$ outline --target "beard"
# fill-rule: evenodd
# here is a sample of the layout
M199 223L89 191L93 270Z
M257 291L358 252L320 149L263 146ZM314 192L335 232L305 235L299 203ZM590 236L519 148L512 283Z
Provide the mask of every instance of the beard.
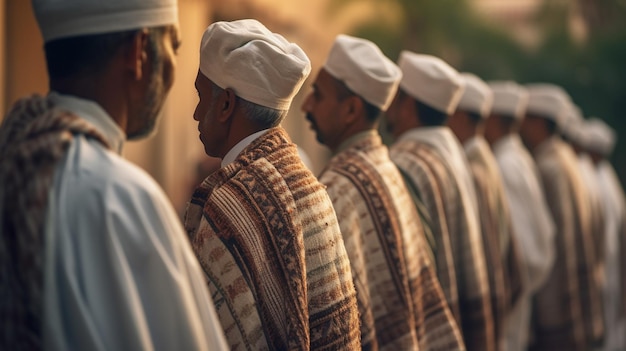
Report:
M168 89L166 89L163 77L164 59L162 55L162 51L154 39L149 42L149 54L151 57L151 70L145 95L143 100L140 104L139 111L133 116L134 120L132 123L133 128L129 128L127 135L128 140L134 140L149 137L156 131L156 127L160 118L162 108L164 104Z

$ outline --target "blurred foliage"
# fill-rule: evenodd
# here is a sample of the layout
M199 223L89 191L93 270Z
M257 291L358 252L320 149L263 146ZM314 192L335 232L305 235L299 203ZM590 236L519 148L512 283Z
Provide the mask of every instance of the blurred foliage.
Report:
M396 23L384 23L376 18L355 29L351 34L373 40L391 59L396 59L402 49L439 56L461 71L473 72L486 80L512 79L521 83L536 82L550 82L564 87L587 116L596 116L603 119L617 131L619 139L613 155L613 161L623 183L626 177L626 0L606 0L602 1L586 0L546 0L530 20L540 37L538 45L531 47L518 42L503 28L475 13L468 0L368 0L375 6L384 6L393 3L400 8ZM587 29L586 40L575 40L570 29L570 13L577 5ZM334 0L329 10L333 13L339 13L357 0Z

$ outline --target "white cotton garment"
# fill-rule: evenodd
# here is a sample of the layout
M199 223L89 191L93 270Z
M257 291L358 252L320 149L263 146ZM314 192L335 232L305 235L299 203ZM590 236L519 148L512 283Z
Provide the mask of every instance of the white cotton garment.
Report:
M553 221L543 193L536 165L532 157L522 143L518 135L514 134L503 137L493 145L493 151L499 166L511 212L515 239L519 244L519 248L526 271L520 303L512 310L507 330L506 350L526 350L528 342L531 313L531 300L536 291L542 286L551 271L555 258L555 230Z
M108 151L99 142L75 135L67 153L57 167L49 197L45 236L44 301L43 335L45 348L49 350L226 350L224 336L205 284L205 280L178 218L165 195L153 179L142 170L119 156L125 135L98 104L77 98L51 93L50 98L58 108L70 111L94 125L114 149Z

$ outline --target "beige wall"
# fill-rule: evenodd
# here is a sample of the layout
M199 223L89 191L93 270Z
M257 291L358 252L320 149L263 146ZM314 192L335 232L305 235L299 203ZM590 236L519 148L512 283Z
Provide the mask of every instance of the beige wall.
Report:
M43 42L32 12L31 1L17 1L11 0L6 2L5 11L6 24L5 43L6 52L4 56L6 60L5 73L5 107L8 108L14 101L23 96L34 93L44 94L47 90L48 83L43 51Z

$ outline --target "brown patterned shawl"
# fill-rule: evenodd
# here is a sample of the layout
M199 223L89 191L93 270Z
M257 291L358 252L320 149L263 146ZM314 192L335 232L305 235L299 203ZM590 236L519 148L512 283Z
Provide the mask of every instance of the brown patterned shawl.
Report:
M326 186L336 211L346 247L349 255L359 303L363 350L457 350L463 348L462 338L448 306L427 253L421 223L396 166L390 160L387 148L375 130L358 134L348 142L350 146L333 157L319 179Z
M2 224L0 235L0 326L0 350L35 349L42 348L42 335L43 293L44 226L47 209L48 194L53 181L55 167L70 146L74 134L83 134L99 141L106 146L106 142L92 126L82 119L67 112L54 109L52 102L43 97L35 95L17 102L5 118L0 129L0 220Z
M331 202L323 187L301 162L296 147L280 126L269 130L243 150L234 162L207 177L194 193L186 213L185 223L193 248L206 275L208 286L231 350L323 350L356 349L360 347L357 302L348 259Z
M591 239L590 215L587 206L583 185L577 170L573 153L560 139L554 137L543 143L534 152L547 201L555 223L556 231L556 259L553 270L544 286L540 288L535 298L533 327L535 334L533 349L540 350L552 350L556 349L579 350L589 349L594 326L597 322L595 315L602 312L597 304L599 297L597 287L593 278L594 251Z
M489 289L486 273L480 234L476 238L468 235L466 215L455 178L443 162L435 149L420 141L404 138L393 145L390 150L391 159L400 169L410 183L410 187L416 190L429 212L431 220L431 229L436 242L435 253L438 276L448 302L461 329L467 350L496 350L490 302Z
M465 145L466 154L469 162L476 189L477 198L480 210L481 227L491 295L491 305L493 314L495 335L498 342L498 350L504 346L506 316L521 293L522 269L516 250L512 233L512 222L498 166L494 156L484 138L479 136L469 140Z

